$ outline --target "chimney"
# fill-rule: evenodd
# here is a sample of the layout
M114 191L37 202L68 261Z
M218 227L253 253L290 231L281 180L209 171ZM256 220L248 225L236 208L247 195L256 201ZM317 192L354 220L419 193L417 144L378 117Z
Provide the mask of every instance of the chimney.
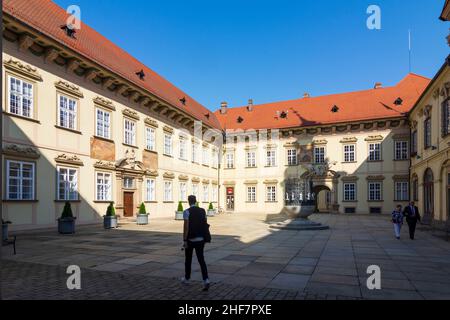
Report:
M374 89L378 89L382 88L382 83L378 82L376 82L374 86Z
M306 92L303 94L303 98L310 98L310 94Z
M227 109L228 105L227 102L222 102L221 105L220 113L222 114L226 114L227 113Z
M253 111L253 99L249 99L248 102L247 110L250 112Z

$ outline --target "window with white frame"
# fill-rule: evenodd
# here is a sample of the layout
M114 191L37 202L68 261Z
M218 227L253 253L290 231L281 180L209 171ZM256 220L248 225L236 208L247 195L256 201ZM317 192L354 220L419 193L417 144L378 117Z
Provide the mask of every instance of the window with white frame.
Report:
M135 188L135 182L134 178L130 177L124 177L123 182L123 188L126 189L131 189Z
M199 144L195 142L193 142L192 145L192 162L197 163L199 163L199 159L198 150Z
M226 155L226 168L229 169L233 169L235 167L234 160L234 153L232 152L227 152Z
M441 110L441 116L442 120L441 129L442 137L444 137L450 134L450 98L448 98L442 103Z
M192 195L194 195L198 200L199 192L199 185L197 183L193 183L195 184L192 184Z
M408 201L409 199L409 186L407 181L398 181L396 182L395 183L395 201Z
M156 201L156 181L153 179L147 179L146 182L146 201L147 201L151 202Z
M432 132L431 117L429 117L425 119L424 124L424 146L426 149L431 147L432 143Z
M252 202L250 203L256 202L256 186L247 186L247 202Z
M212 200L213 202L217 202L218 198L217 195L218 195L217 191L218 191L217 187L218 189L217 185L213 185L212 188Z
M411 134L411 155L416 155L418 150L418 139L417 141L418 134L417 130L413 130Z
M266 201L269 202L276 202L276 186L266 186Z
M187 186L186 182L180 182L179 186L180 190L180 197L179 201L186 201L188 197L187 192Z
M209 200L209 186L205 184L204 186L203 184L203 202L208 202Z
M269 167L275 167L276 165L276 150L267 150L266 153L266 166Z
M288 149L287 152L287 158L288 166L294 166L298 164L297 154L297 150L295 149Z
M34 163L19 161L8 160L6 163L6 174L7 172L6 180L7 200L34 200L35 188L35 165Z
M17 78L9 76L9 111L10 113L29 118L33 118L33 84L27 82Z
M96 136L108 139L112 138L111 137L111 113L100 108L96 108Z
M343 187L344 191L344 201L356 201L356 183L344 183Z
M173 147L172 142L172 134L164 134L164 155L171 156L172 156L172 151Z
M314 162L317 164L325 163L325 147L314 147Z
M172 188L173 188L172 181L164 181L164 200L165 202L169 202L173 201L173 197Z
M256 152L254 151L247 151L246 153L246 157L247 167L250 168L255 168L256 166Z
M205 165L209 165L209 149L207 147L203 147L202 150L202 164Z
M408 148L408 141L395 141L395 160L405 160L409 159Z
M59 121L58 126L73 130L77 130L77 100L60 94L59 97Z
M112 189L112 175L111 173L101 172L96 172L96 200L99 201L111 201Z
M124 142L125 144L135 146L136 144L136 123L133 121L127 118L125 118L124 121Z
M145 138L146 144L146 149L150 151L156 151L156 132L155 128L150 127L146 127L146 140Z
M369 146L369 161L381 161L381 143L370 143Z
M182 160L187 160L187 141L185 137L180 137L179 144L179 158Z
M61 167L57 167L57 183L58 187L57 194L57 200L73 201L78 200L78 170L75 168Z
M212 166L213 168L217 168L218 166L218 153L216 149L213 149L212 152L212 159L211 163L212 161Z
M381 201L382 199L382 182L369 182L368 185L368 200L371 201Z
M355 153L356 146L353 144L349 144L351 145L344 145L344 162L355 162L356 160L356 155L355 157L356 151Z

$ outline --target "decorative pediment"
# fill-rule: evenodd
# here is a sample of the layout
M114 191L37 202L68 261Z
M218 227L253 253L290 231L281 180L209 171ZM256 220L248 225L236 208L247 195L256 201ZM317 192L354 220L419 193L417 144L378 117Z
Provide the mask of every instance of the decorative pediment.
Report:
M383 139L384 139L382 135L372 135L374 136L369 136L364 140L368 142L383 141Z
M180 181L188 181L189 179L190 178L186 175L179 175L178 178Z
M172 172L166 172L163 174L163 178L166 179L173 179L175 178L175 174Z
M168 126L164 126L163 129L164 132L169 134L173 134L174 130L173 128Z
M60 90L64 91L75 96L80 97L78 98L83 98L84 96L79 87L69 83L62 80L58 80L60 81L55 82L55 87Z
M409 175L396 175L392 176L392 179L397 181L402 180L404 181L407 180L405 181L409 180Z
M264 184L278 184L278 180L274 179L268 179L264 181Z
M291 141L286 143L285 142L284 147L289 148L297 148L299 145L300 144L296 141Z
M146 170L144 174L147 176L153 177L157 177L159 175L157 170Z
M156 128L158 128L158 122L155 120L148 117L144 119L144 121L146 125Z
M339 142L342 143L355 143L359 140L355 137L345 137Z
M235 186L236 184L236 182L234 181L224 181L223 185L224 184L226 186Z
M210 184L210 180L206 179L203 179L202 182L204 184Z
M385 176L381 175L374 175L372 176L367 176L366 180L367 179L369 181L380 181L385 180Z
M24 76L25 76L34 80L41 81L43 80L41 75L38 73L37 68L35 68L31 66L10 58L9 60L5 60L4 63L5 68L12 71L19 73Z
M94 165L95 168L102 169L111 170L115 170L116 166L114 162L108 161L98 160Z
M112 101L102 97L98 96L93 99L93 101L94 103L100 106L108 109L112 111L115 111L116 109Z
M244 183L244 184L249 185L254 185L258 184L258 180L246 180Z
M202 146L208 148L206 147L210 147L209 146L207 142L203 142L202 145Z
M125 153L125 157L117 161L116 164L117 169L119 169L125 171L129 170L130 171L138 171L145 172L146 170L142 162L136 160L136 155L134 150L133 149L131 150L127 150Z
M418 122L414 120L415 121L411 121L410 124L410 128L414 130L417 129Z
M426 117L431 117L431 113L432 107L431 105L427 105L427 107L426 105L423 111L423 115Z
M255 150L259 147L255 145L251 145L253 146L246 146L245 149L247 151L251 150Z
M313 143L315 145L325 145L329 142L327 140L323 139L319 140L314 140Z
M269 143L263 147L266 149L273 149L277 148L277 144L275 143Z
M394 135L393 135L392 139L395 140L400 141L398 140L405 141L410 139L410 135L408 134L396 134Z
M55 159L56 162L59 163L74 165L78 166L82 166L84 165L82 161L77 155L59 154Z
M195 183L198 183L202 180L201 179L197 177L194 177L190 180Z
M355 182L359 180L360 179L356 176L345 176L341 177L341 180L344 182Z
M218 185L218 181L216 180L212 180L211 183L213 185Z
M138 120L140 119L138 112L134 110L127 108L122 111L122 113L123 115L133 119Z
M16 144L4 144L2 150L4 155L14 156L22 158L37 159L41 156L39 152L36 148L29 146L22 145Z

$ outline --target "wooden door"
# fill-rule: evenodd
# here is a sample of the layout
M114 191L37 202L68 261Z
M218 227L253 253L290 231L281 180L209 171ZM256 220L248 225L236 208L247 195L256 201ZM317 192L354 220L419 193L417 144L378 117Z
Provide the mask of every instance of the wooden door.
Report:
M133 217L134 215L134 193L130 192L125 192L124 195L124 216L127 217Z

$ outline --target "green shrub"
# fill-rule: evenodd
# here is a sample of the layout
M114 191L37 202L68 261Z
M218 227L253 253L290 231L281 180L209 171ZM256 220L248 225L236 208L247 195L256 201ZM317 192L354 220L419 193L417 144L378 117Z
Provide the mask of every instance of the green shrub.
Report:
M208 210L214 210L213 205L210 201L209 205Z
M142 215L147 215L146 208L145 209L145 204L143 203L142 202L139 208L139 214Z
M184 210L182 202L183 201L179 201L177 209L178 212L183 212Z
M106 216L110 217L114 217L116 214L114 204L114 202L111 202L107 208L106 215Z
M70 202L66 202L61 216L62 219L67 218L73 218L73 215Z
M195 205L196 207L200 207L198 200Z

